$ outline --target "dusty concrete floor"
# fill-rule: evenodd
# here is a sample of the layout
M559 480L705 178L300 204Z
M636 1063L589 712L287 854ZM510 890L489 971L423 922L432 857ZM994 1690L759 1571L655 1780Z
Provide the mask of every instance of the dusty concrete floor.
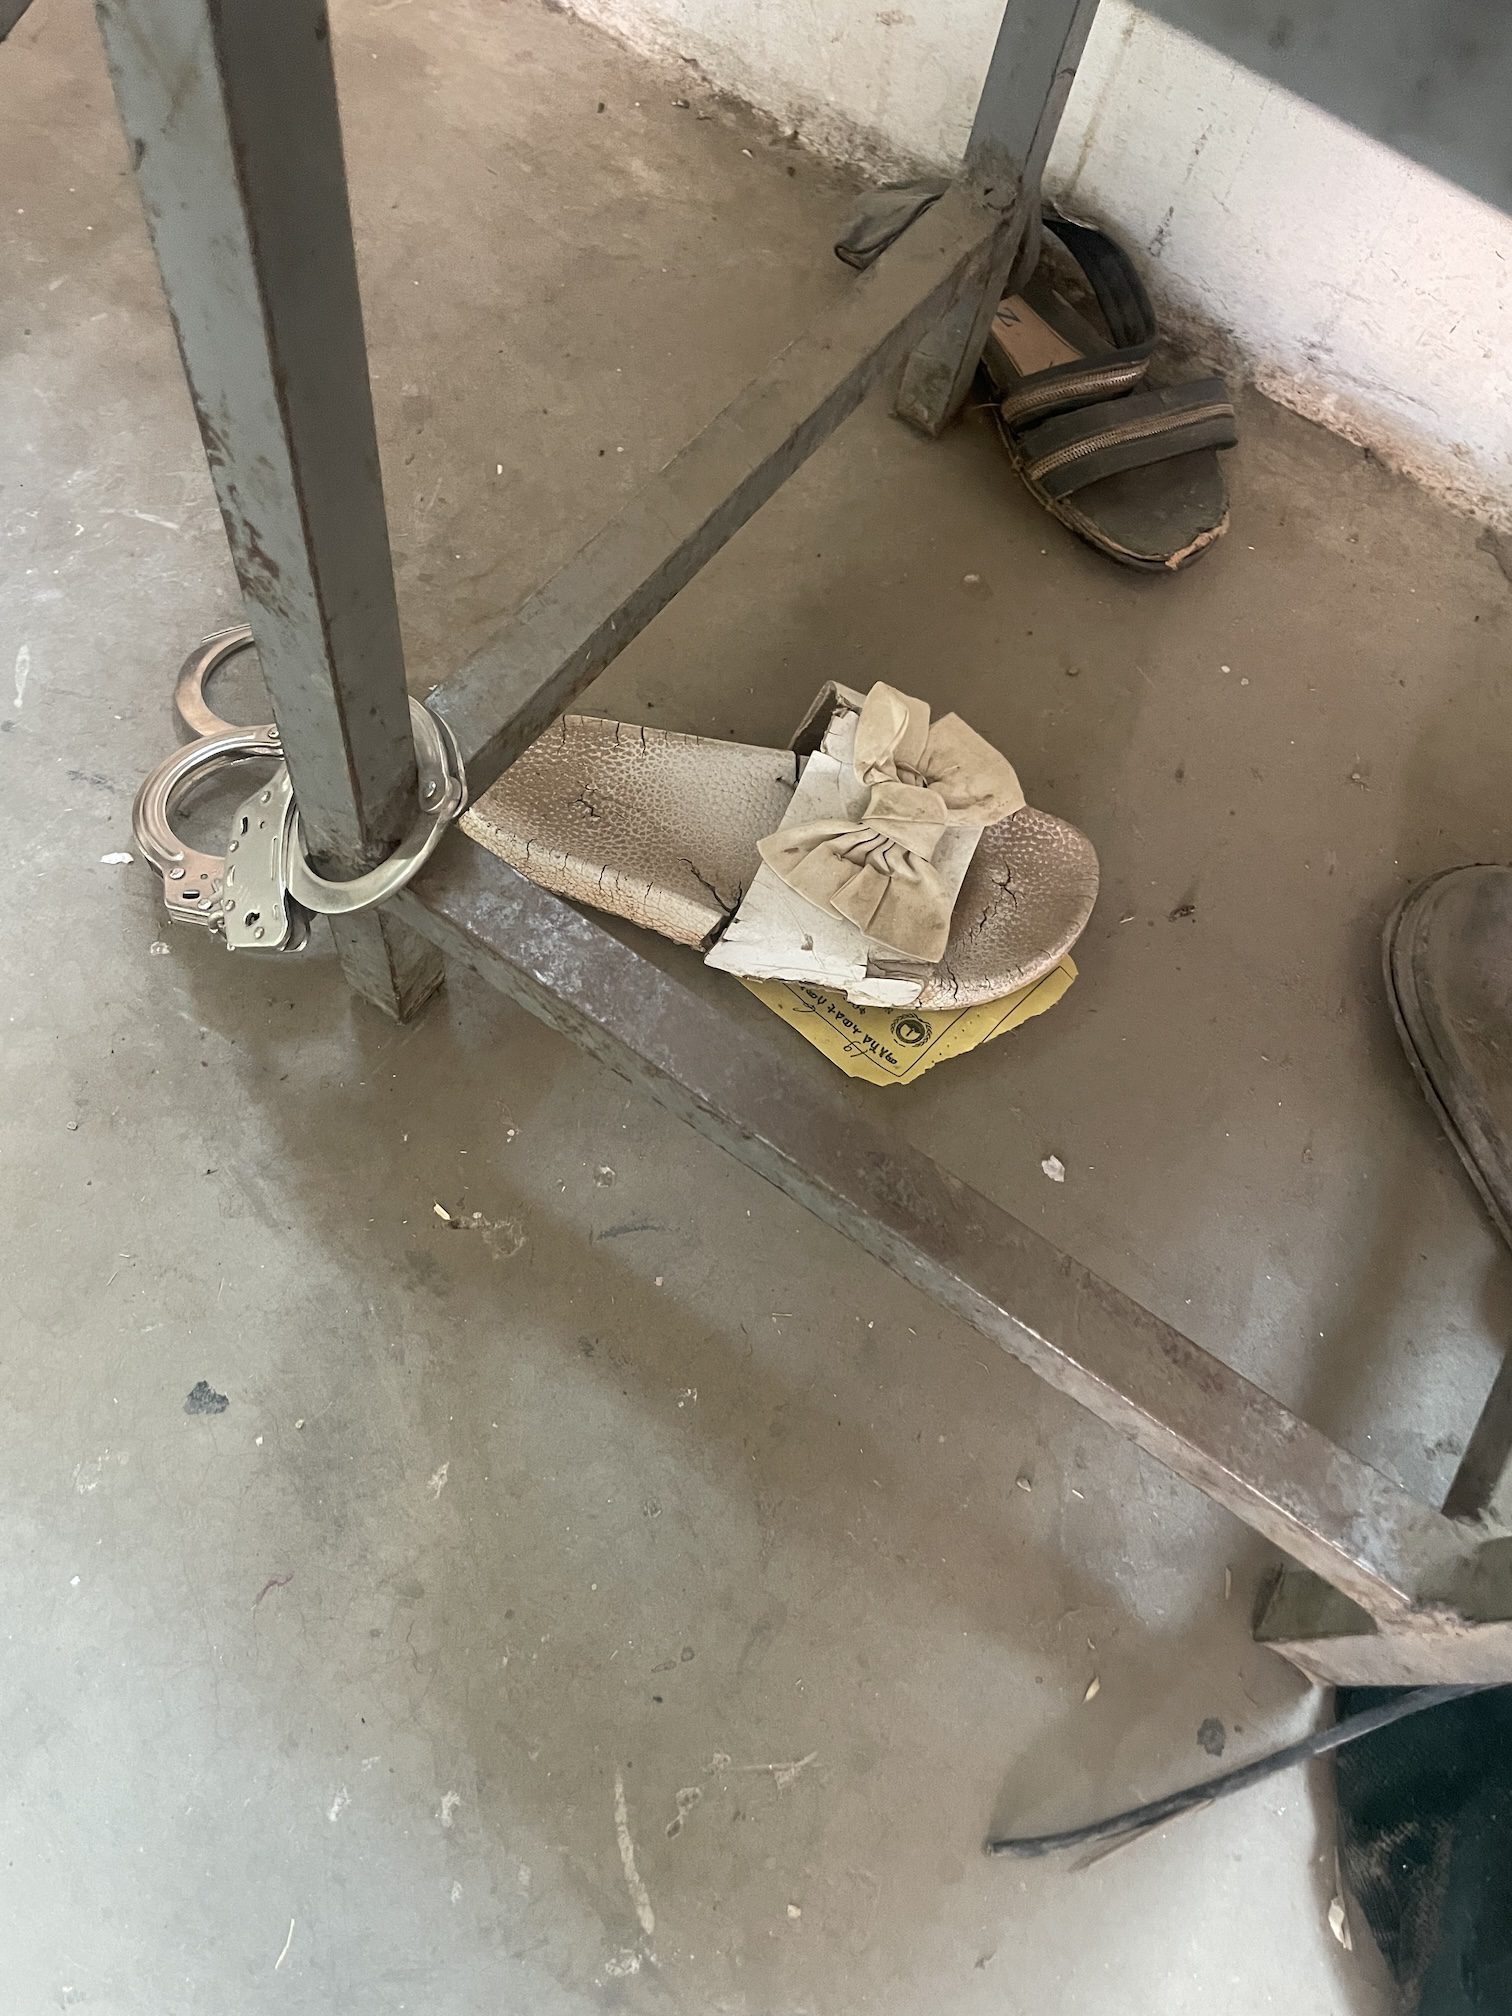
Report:
M1327 1801L1290 1778L1078 1875L980 1858L990 1816L1078 1817L1206 1768L1197 1727L1217 1717L1235 1757L1313 1712L1301 1686L1246 1635L1262 1551L1236 1526L507 1005L460 977L417 1027L397 1031L351 1003L325 950L265 966L163 927L149 874L119 865L135 783L169 745L168 682L184 648L235 612L232 581L85 7L43 0L0 58L5 353L0 365L4 1068L3 1870L7 2010L131 2012L889 2012L1366 2012L1378 2006L1367 1957L1332 1943ZM976 422L929 447L876 404L853 422L598 686L594 704L638 719L776 740L827 676L940 693L1010 752L1034 795L1096 837L1106 877L1074 992L1050 1017L903 1095L865 1094L918 1143L1417 1488L1441 1489L1508 1329L1510 1272L1398 1058L1375 974L1379 920L1404 884L1439 865L1505 853L1510 588L1468 525L1435 511L1352 450L1256 402L1233 458L1234 536L1178 583L1123 578L1040 518ZM824 250L846 201L839 182L731 115L676 108L692 85L531 4L347 5L336 20L381 430L414 681L434 679L847 279ZM649 1908L643 1932L616 1841L616 1777ZM446 1231L435 1201L485 1214L489 1236ZM218 1417L184 1413L202 1378L229 1399Z

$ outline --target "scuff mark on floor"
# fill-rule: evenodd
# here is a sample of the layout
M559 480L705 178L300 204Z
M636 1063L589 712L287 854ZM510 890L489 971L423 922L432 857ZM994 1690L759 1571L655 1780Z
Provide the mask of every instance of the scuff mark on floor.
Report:
M648 1890L638 1870L635 1847L630 1831L623 1772L616 1769L614 1785L614 1811L616 1836L625 1880L641 1929L648 1940L654 1937L656 1920Z

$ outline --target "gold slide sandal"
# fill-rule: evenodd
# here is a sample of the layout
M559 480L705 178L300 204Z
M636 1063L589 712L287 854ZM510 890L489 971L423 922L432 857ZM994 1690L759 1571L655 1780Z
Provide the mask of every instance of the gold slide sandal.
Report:
M743 975L813 981L866 1005L963 1006L998 999L1050 972L1079 937L1095 902L1098 870L1093 846L1075 827L1026 804L1011 766L953 715L933 723L924 704L879 684L867 695L826 687L788 750L753 747L580 715L561 717L462 818L469 836L544 888L703 951L709 963Z

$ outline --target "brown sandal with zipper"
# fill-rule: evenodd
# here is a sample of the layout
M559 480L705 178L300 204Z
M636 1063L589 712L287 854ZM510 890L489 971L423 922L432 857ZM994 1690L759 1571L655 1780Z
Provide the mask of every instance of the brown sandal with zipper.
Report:
M1127 255L1104 231L1045 208L1042 223L1078 265L1106 326L1106 337L1057 293L1042 269L1001 303L983 354L1000 433L1026 486L1054 517L1119 563L1152 572L1177 572L1199 558L1228 528L1228 498L1217 450L1236 444L1235 414L1221 377L1151 390L1146 379L1159 328L1145 288Z

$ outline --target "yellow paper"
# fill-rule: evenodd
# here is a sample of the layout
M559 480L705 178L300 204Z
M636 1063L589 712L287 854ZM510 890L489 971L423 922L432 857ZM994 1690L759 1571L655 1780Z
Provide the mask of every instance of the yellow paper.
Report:
M881 1085L908 1083L946 1059L963 1054L1045 1011L1059 1001L1078 973L1069 954L1041 979L998 1000L960 1009L857 1007L842 995L803 982L743 979L742 984L850 1077Z

